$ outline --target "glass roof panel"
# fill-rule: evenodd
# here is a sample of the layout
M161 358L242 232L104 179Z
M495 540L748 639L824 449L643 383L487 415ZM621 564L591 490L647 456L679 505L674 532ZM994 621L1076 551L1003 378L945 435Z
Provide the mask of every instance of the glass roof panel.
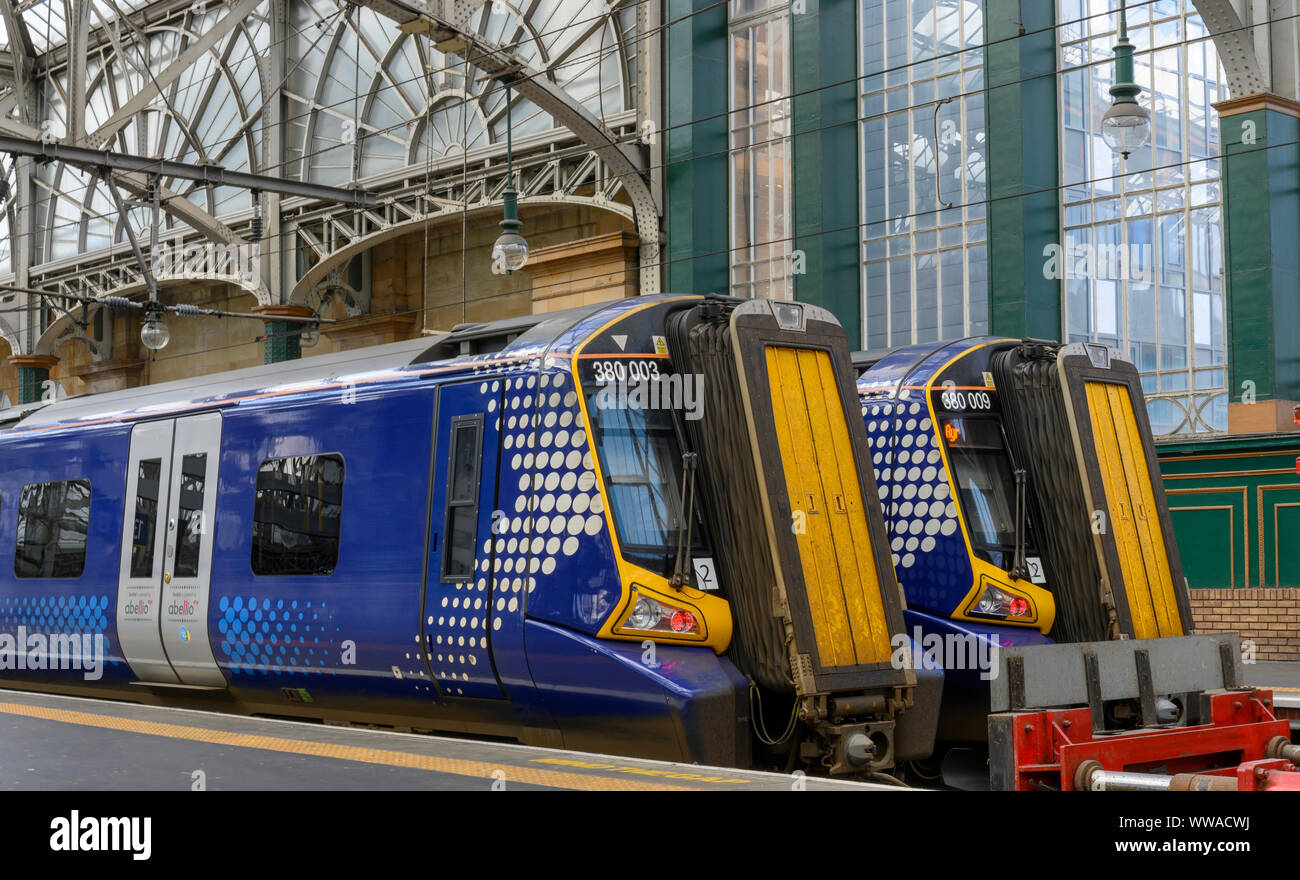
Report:
M71 13L71 0L25 0L14 4L26 27L36 53L45 53L66 43L68 23ZM147 5L150 0L93 0L94 9L90 15L89 26L92 30L101 24L100 15L109 20Z

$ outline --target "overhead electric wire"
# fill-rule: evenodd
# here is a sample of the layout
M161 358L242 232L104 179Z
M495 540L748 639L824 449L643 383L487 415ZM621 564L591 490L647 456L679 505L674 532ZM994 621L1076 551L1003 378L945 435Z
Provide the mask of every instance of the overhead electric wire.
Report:
M528 288L514 289L476 298L476 304L517 296L523 292L542 290L552 286L571 285L575 282L595 280L609 273L602 271L586 275L566 278L545 284L530 284ZM767 240L758 244L786 243L861 228L881 222L873 220ZM999 201L1006 201L1034 195L1060 191L1076 184L1069 184L1043 188L957 204L957 208ZM663 268L674 263L687 262L712 256L720 256L748 248L750 244L656 261L653 266ZM395 311L381 317L398 317L417 314L449 307L445 304L415 309ZM1300 146L1300 139L1265 146L1261 145L1234 153L1234 155L1277 148ZM181 357L238 347L249 343L243 342L159 358ZM1152 171L1183 166L1205 161L1207 159L1196 159L1156 166ZM910 219L938 212L927 210L889 218L889 220ZM1120 174L1094 180L1116 179L1127 175Z

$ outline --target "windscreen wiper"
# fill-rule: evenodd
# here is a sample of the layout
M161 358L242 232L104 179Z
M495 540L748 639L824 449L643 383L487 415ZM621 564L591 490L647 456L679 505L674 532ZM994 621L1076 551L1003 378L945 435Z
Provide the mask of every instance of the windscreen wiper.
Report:
M677 537L676 560L670 586L679 590L690 584L692 534L698 458L697 452L685 452L682 456L682 480L680 514L682 518L679 524Z
M1013 564L1011 572L1012 576L1021 579L1031 579L1026 559L1026 546L1027 536L1026 471L1022 468L1017 468L1014 472L1016 485L1015 508L1015 531Z

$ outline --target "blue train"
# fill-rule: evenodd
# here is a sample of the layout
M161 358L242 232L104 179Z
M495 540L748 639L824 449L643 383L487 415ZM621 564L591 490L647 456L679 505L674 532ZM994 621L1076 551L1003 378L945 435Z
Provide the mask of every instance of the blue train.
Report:
M876 360L860 359L859 395L872 449L872 466L887 521L891 557L909 604L904 616L921 658L946 670L936 737L941 744L979 744L988 738L991 659L1006 648L1178 637L1192 632L1192 617L1136 368L1105 345L979 337L904 347ZM1127 701L1119 701L1107 711L1133 714Z
M842 329L830 314L812 305L664 294L479 326L385 346L0 412L0 678L6 686L256 714L502 737L533 744L730 766L813 767L841 774L877 774L932 755L937 741L977 740L988 699L987 677L917 661L927 634L962 632L1005 644L1172 633L1190 619L1176 571L1134 603L1124 591L1088 596L1087 575L1069 580L1078 553L1048 545L1047 533L1078 531L1017 490L1016 463L991 371L1005 370L1008 389L1040 361L1074 365L1080 351L982 339L894 353L857 378ZM1131 566L1122 537L1088 548L1095 568ZM1152 448L1139 408L1126 410L1136 429L1127 452ZM1135 381L1120 361L1107 361L1090 381ZM1157 489L1142 510L1168 517Z

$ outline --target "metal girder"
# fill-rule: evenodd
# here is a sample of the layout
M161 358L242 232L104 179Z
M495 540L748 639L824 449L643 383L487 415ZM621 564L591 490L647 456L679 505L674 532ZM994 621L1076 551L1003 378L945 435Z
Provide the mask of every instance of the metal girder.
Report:
M634 209L636 228L640 241L640 290L643 295L659 291L660 232L658 207L645 174L646 163L638 146L622 143L605 125L542 72L531 68L522 59L504 47L483 38L470 27L470 20L486 0L441 0L419 5L398 0L349 0L355 5L365 6L395 21L408 33L426 33L440 51L457 54L488 75L496 78L545 111L600 157L609 171L620 179Z
M164 199L163 210L218 243L229 244L243 243L241 239L229 227L189 201L183 196L164 187L161 191ZM118 170L112 172L112 178L135 196L141 196L146 192L147 174ZM31 140L39 137L40 133L31 127L9 119L0 118L0 137L9 136ZM92 170L100 166L71 163L86 170ZM24 244L29 236L19 236L19 242Z
M141 89L117 110L95 131L75 139L70 132L66 142L79 146L102 146L120 129L131 121L135 114L144 109L187 70L191 68L202 55L209 51L237 25L245 20L264 0L242 0L229 9L226 15L209 30L199 37L164 70L148 78ZM124 54L114 35L110 34L120 57Z
M347 189L229 170L217 165L197 165L170 160L141 157L107 150L97 150L57 143L45 143L38 139L0 134L0 151L47 161L56 161L86 167L150 174L196 181L208 186L231 186L247 190L273 192L327 202L334 202L355 208L377 207L381 202L373 193L358 189Z
M460 217L463 212L477 213L488 209L499 210L507 180L504 157L498 154L485 161L471 161L470 166L482 168L467 178L460 175L435 177L434 190L423 182L398 177L393 188L384 188L385 206L377 212L361 211L340 213L329 206L302 206L286 217L297 243L313 251L319 260L296 282L285 300L292 304L308 304L318 286L353 257L383 241L420 229L425 224ZM613 213L635 224L634 210L618 198L624 191L624 181L610 174L597 154L578 147L571 137L565 147L551 154L549 142L515 151L515 173L521 205L560 204L586 206ZM616 130L629 134L635 130L632 117ZM291 251L297 246L285 244Z
M1193 4L1212 37L1228 80L1228 86L1232 97L1269 92L1270 84L1259 63L1251 31L1244 28L1241 17L1228 0L1193 0Z
M68 99L66 111L66 140L71 143L80 143L84 135L87 94L86 90L90 7L90 0L71 0L71 17L67 24L67 41L69 50L67 79L68 85Z
M33 95L31 86L35 52L24 22L14 9L13 0L0 0L0 16L3 20L8 36L14 71L15 93L24 113L29 111L30 100Z

